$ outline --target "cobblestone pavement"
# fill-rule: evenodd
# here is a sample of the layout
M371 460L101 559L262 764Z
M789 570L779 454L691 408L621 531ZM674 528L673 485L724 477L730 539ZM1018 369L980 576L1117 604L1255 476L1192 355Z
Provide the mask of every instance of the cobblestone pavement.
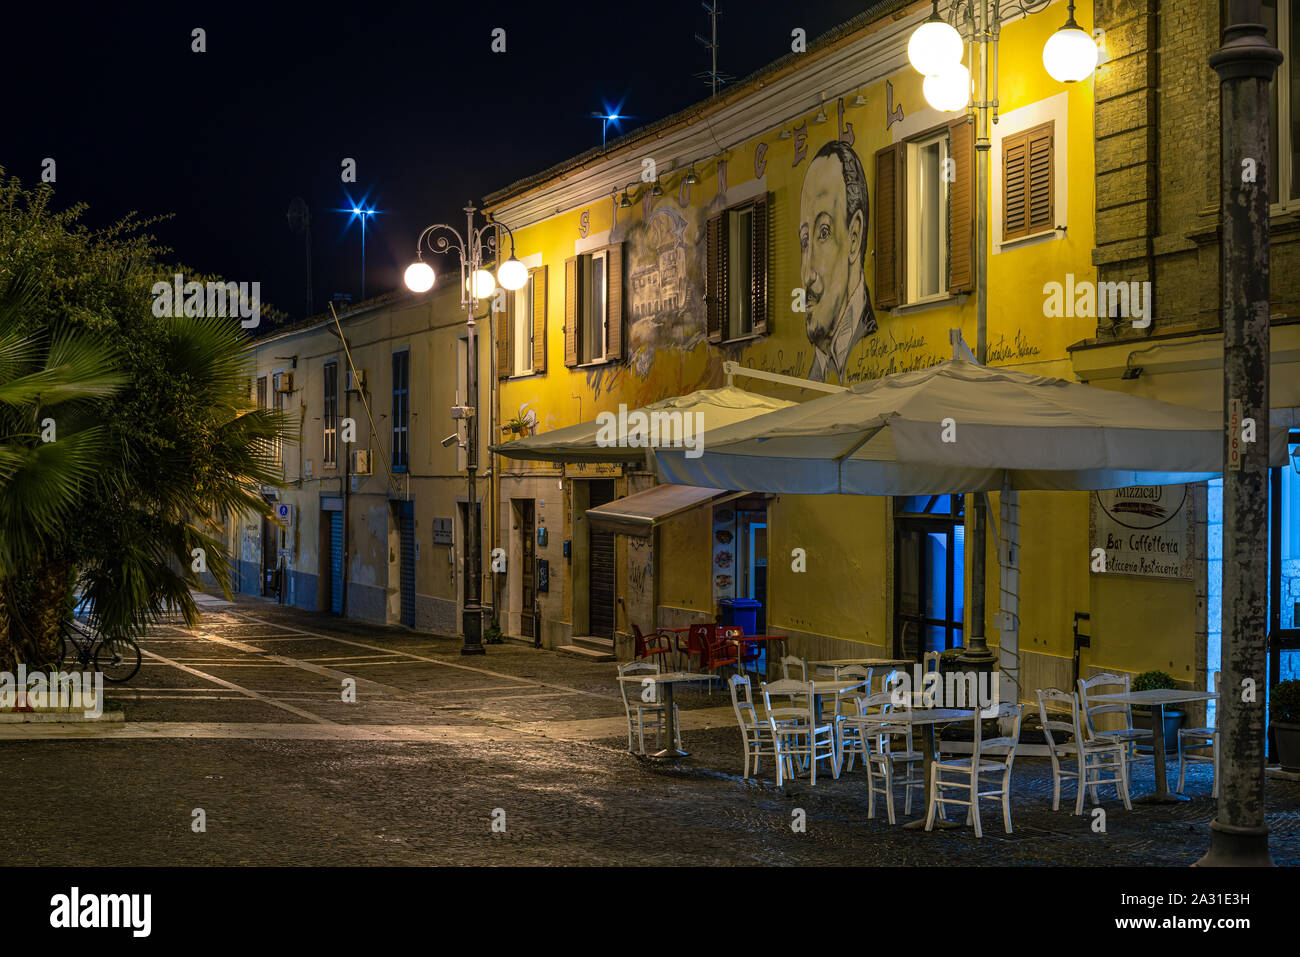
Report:
M143 644L146 663L130 685L110 691L109 704L125 710L126 723L0 726L0 778L23 797L0 803L0 858L12 864L77 865L248 864L554 864L1189 865L1205 852L1212 813L1207 766L1193 766L1185 805L1124 807L1103 791L1106 833L1095 833L1091 814L1075 817L1069 788L1062 811L1050 810L1051 774L1046 758L1016 760L1012 835L1003 834L997 807L988 803L982 841L968 828L923 833L868 819L864 774L775 787L769 762L758 781L742 780L740 739L725 691L678 693L689 760L673 767L647 763L627 753L624 712L607 664L586 662L515 644L493 646L486 657L462 658L457 640L359 624L243 598L233 605L209 601L203 622L192 632L177 624L157 626ZM1268 781L1272 853L1279 864L1300 864L1300 784ZM1150 766L1133 781L1135 797L1153 789ZM344 702L341 690L348 677L356 681L356 703ZM197 807L206 815L206 833L190 827ZM504 812L505 832L492 831L494 809ZM791 829L797 810L806 813L806 831Z

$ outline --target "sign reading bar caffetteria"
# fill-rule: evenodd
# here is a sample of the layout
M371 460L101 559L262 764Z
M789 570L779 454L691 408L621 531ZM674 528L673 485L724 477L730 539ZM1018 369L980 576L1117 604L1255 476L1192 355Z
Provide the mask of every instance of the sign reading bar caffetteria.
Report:
M1136 486L1096 492L1092 495L1090 521L1091 549L1102 548L1105 552L1105 572L1101 572L1091 563L1093 573L1099 574L1191 580L1192 574L1193 531L1190 514L1192 504L1191 485L1172 485L1168 486Z

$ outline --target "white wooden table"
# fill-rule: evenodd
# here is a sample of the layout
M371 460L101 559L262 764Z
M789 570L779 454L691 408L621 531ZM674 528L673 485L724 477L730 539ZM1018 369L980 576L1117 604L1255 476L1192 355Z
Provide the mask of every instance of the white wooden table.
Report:
M1169 792L1167 788L1164 727L1164 706L1168 704L1185 703L1215 699L1219 695L1211 692L1177 689L1152 689L1125 693L1089 695L1088 702L1119 703L1149 707L1151 711L1156 790L1154 794L1138 799L1141 803L1175 803L1189 800L1186 796Z
M818 721L821 717L822 696L827 695L837 695L864 687L865 682L861 680L841 680L813 679L814 711ZM765 683L761 688L770 694L806 693L808 683L794 679L782 679L777 681Z
M903 826L910 829L924 828L925 823L925 812L928 808L929 795L936 757L934 725L970 721L975 719L976 711L968 709L927 708L901 709L887 711L882 717L886 724L920 726L922 739L925 768L924 795L921 803L922 817ZM936 827L959 827L959 823L936 820Z
M689 753L675 747L676 729L673 695L674 684L717 680L717 676L684 672L659 673L661 674L647 673L620 676L618 680L622 682L631 682L644 687L652 683L663 688L663 704L665 708L667 747L649 756L661 759L677 759L687 757Z

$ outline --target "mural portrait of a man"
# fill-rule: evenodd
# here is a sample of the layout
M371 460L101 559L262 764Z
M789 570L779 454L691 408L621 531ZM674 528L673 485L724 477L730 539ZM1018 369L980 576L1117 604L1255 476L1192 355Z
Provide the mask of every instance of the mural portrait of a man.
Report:
M801 280L805 289L807 337L815 352L808 378L824 381L831 370L843 383L845 366L854 344L878 330L864 274L864 255L869 219L869 206L866 177L860 160L850 145L839 140L826 143L815 155L806 172L801 191L799 227L801 254Z

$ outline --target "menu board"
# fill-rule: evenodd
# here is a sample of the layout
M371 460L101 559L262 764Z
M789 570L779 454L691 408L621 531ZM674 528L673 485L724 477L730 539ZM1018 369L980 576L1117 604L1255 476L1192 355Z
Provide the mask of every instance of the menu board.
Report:
M736 510L728 505L715 507L712 534L712 564L711 569L713 600L715 607L720 599L737 597L737 574L738 551Z
M1095 492L1092 497L1090 520L1090 567L1095 574L1192 580L1193 526L1189 515L1192 505L1191 485L1171 485L1167 486L1136 486ZM1095 550L1099 548L1105 551L1105 572L1096 569Z

